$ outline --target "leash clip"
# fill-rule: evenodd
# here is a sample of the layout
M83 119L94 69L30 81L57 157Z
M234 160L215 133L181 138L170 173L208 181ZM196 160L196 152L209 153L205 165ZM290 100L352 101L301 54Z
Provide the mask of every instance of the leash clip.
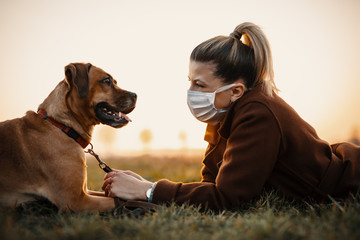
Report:
M107 173L112 171L112 170L105 162L101 160L99 156L93 151L93 147L92 143L89 143L91 147L91 149L88 148L87 151L83 151L86 153L89 153L91 155L96 158L96 160L100 163L98 164L101 169Z

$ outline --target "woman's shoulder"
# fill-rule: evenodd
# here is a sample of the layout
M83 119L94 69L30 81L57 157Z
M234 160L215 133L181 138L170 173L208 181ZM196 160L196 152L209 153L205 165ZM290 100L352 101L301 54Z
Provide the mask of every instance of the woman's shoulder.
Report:
M240 111L247 109L249 105L253 106L257 106L265 111L269 111L271 113L276 116L285 114L286 115L290 114L291 115L297 115L296 111L288 104L278 95L274 92L271 96L267 95L259 86L255 88L250 90L241 98L234 104L234 108L235 112Z
M271 111L272 106L277 104L274 102L278 101L278 96L274 94L273 96L267 96L261 89L257 88L248 91L239 99L235 102L230 111L232 111L235 113L240 112L249 111L249 109L256 108L259 110L268 111L272 112Z
M241 126L246 126L246 128L252 128L268 126L274 128L278 128L279 124L276 115L272 109L273 100L263 94L256 89L249 91L239 99L235 102L229 110L220 128L221 135L224 137L228 136L232 130Z
M300 125L306 124L306 122L300 117L296 111L279 96L275 93L271 96L269 96L263 92L261 88L258 87L250 90L234 103L230 110L225 118L224 122L228 125L236 124L236 123L251 119L256 119L264 121L275 121L280 128L286 128L293 124Z
M260 88L256 88L246 93L233 107L232 122L240 120L244 118L253 117L265 119L274 119L276 122L281 132L296 132L300 131L307 132L314 134L315 130L285 101L279 96L275 93L271 96L266 95Z

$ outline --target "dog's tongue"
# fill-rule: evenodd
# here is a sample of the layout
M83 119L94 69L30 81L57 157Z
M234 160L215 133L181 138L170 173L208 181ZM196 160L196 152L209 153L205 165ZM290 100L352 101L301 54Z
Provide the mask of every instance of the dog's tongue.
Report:
M122 113L120 113L122 118L125 118L128 122L132 122L132 121L126 114Z

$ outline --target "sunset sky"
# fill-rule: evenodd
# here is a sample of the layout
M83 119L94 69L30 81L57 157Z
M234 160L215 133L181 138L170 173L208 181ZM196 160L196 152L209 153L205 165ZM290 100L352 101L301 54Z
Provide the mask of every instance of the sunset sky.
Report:
M117 80L120 87L138 93L137 108L128 116L134 121L124 128L113 130L106 126L97 126L93 136L93 142L96 148L104 152L119 152L123 150L140 150L144 148L138 136L143 129L150 129L154 135L150 146L155 149L180 148L182 144L178 134L183 131L187 137L187 148L205 148L206 144L203 140L205 124L197 121L191 114L186 103L186 91L190 85L187 79L190 52L196 45L214 36L230 34L238 24L247 21L260 25L267 36L272 48L276 83L282 97L308 122L316 129L320 137L332 143L347 140L355 128L360 128L360 0L306 0L298 1L276 0L272 1L192 0L173 1L159 0L137 0L131 1L119 0L43 1L0 0L0 121L23 116L27 110L37 110L38 106L64 76L64 66L71 62L89 62L105 70Z

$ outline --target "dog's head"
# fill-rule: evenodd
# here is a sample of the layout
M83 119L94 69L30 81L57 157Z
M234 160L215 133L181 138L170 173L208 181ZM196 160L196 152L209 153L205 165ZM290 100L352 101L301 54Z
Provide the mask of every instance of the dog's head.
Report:
M65 81L69 84L70 90L67 97L68 107L80 117L84 118L87 117L96 124L101 123L117 128L125 126L130 120L126 114L130 113L135 107L137 96L135 93L124 90L117 86L117 82L112 76L101 69L90 64L78 63L71 63L65 67Z

